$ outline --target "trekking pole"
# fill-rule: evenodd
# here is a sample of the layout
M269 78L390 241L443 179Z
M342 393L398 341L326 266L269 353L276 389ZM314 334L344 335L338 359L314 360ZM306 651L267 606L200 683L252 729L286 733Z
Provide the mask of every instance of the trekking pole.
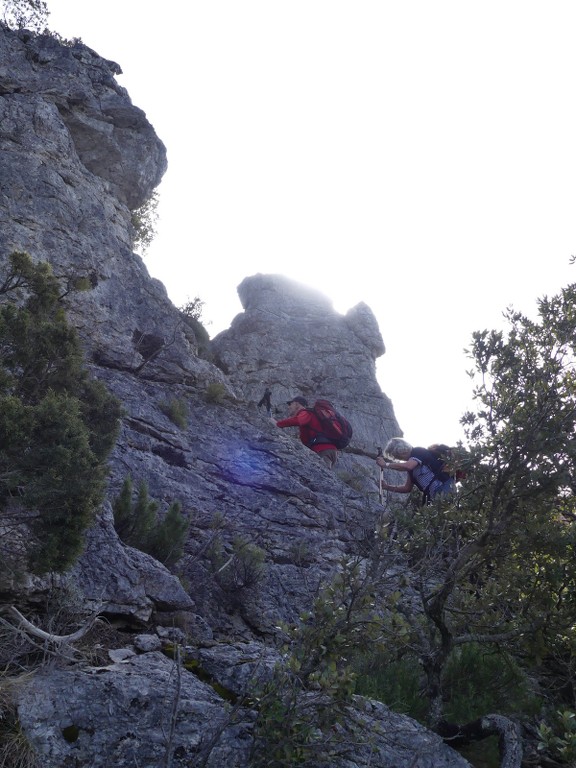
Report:
M380 504L383 504L383 469L384 468L380 467L379 482L379 498ZM377 447L377 457L382 457L383 455L381 447Z

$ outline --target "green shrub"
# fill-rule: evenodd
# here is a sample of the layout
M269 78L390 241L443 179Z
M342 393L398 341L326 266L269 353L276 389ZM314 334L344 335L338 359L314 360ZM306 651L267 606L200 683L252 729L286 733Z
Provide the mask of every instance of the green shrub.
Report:
M567 710L556 712L551 725L542 722L538 728L539 743L538 748L540 752L547 752L562 764L573 766L576 764L576 712Z
M385 703L392 709L397 712L408 715L421 722L425 722L428 706L428 702L421 696L422 677L419 665L411 658L392 661L384 654L369 654L355 659L354 668L357 676L356 683L356 693Z
M189 523L182 514L180 502L173 502L163 517L158 516L158 503L149 498L147 484L141 480L135 502L133 500L133 483L131 478L127 477L118 496L113 504L115 529L123 542L154 557L168 567L173 566L182 555L189 527Z
M153 535L148 552L154 557L168 567L171 567L182 557L189 527L189 523L181 513L181 506L179 502L174 502L170 506L165 516L157 521L153 531Z
M132 212L131 221L133 228L133 247L141 256L145 256L157 233L158 211L159 196L157 191L154 191L149 199L139 208Z
M0 475L0 509L5 510L16 496L19 504L31 512L32 540L28 549L29 564L34 572L63 571L73 564L83 548L85 528L93 521L97 509L103 499L107 469L106 459L116 439L121 413L120 404L101 383L90 379L86 370L80 342L75 329L68 324L60 298L60 286L47 264L33 264L28 254L16 253L11 256L10 269L0 289Z
M167 415L174 424L182 429L186 429L188 422L188 407L185 400L177 398L174 398L167 402L160 404L160 408L165 415Z
M456 647L449 659L443 677L446 702L445 716L448 720L461 723L471 721L490 712L536 714L540 708L540 703L531 692L528 680L509 654L489 647L472 643Z
M115 528L122 541L130 546L147 552L150 545L153 529L155 525L158 506L157 502L149 498L147 485L145 481L141 481L138 490L136 500L133 504L133 483L131 477L127 477L124 482L120 493L113 504Z
M213 361L213 355L211 350L210 339L209 335L202 321L202 314L204 306L204 302L199 297L195 297L193 300L189 300L182 306L178 308L187 326L191 328L194 334L198 349L198 356L211 362Z
M528 682L522 672L508 655L488 650L473 643L457 647L448 661L443 680L443 689L445 693L445 718L449 721L459 723L469 722L490 712L499 712L533 714L538 711L539 701L531 694ZM422 696L423 677L421 667L413 657L406 657L400 660L392 660L385 653L356 657L355 667L358 677L356 687L356 693L385 702L391 709L406 714L425 724L429 702Z
M214 356L212 352L209 333L208 332L200 320L193 319L188 321L188 323L193 329L197 344L199 357L208 361L209 362L213 362Z
M219 382L211 382L206 389L206 394L205 394L207 402L212 403L221 403L224 399L226 395L226 390L223 384Z
M346 755L339 725L349 722L349 708L355 685L355 675L347 659L354 648L366 649L374 645L382 627L374 614L372 590L363 576L359 561L342 561L340 571L319 593L310 612L300 617L300 623L292 628L285 628L286 642L282 649L282 661L277 666L272 680L255 693L255 705L258 712L251 766L274 766L280 768L296 765L330 765L335 754ZM351 758L355 747L350 743L349 748Z
M225 552L221 541L217 539L213 542L210 553L216 579L221 588L226 592L237 597L241 591L254 587L260 582L264 574L265 560L265 551L244 537L237 537L232 544L232 549L230 553Z

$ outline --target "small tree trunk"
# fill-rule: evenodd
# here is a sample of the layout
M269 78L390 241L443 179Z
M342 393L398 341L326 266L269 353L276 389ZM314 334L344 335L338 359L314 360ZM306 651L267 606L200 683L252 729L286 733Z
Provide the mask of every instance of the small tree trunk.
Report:
M442 721L437 730L447 744L454 747L483 739L493 735L499 735L500 768L521 768L523 750L520 726L510 719L499 715L491 714L462 726Z
M520 768L522 759L522 744L520 727L510 719L499 715L487 715L481 719L481 725L486 735L492 735L497 734L499 737L499 747L501 762L501 768Z

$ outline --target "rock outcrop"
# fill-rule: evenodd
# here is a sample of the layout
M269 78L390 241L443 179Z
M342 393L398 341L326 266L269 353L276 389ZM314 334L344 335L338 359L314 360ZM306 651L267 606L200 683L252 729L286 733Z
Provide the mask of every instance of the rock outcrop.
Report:
M250 765L254 712L247 708L222 707L222 698L211 686L190 673L177 676L174 663L157 651L140 655L129 655L123 660L86 670L60 670L39 674L33 687L26 689L21 698L22 725L42 754L50 756L50 766L85 765L91 768L108 768L112 766L162 766L165 762L167 742L171 749L171 765L176 767L203 766L210 768L242 768ZM426 731L410 719L394 713L380 703L358 700L357 710L339 735L355 742L360 727L370 736L354 746L353 755L335 756L330 765L334 768L350 768L354 766L385 766L393 768L464 768L469 764L442 744L440 737ZM227 670L247 666L249 675L260 660L261 649L240 646L238 652L223 659ZM126 721L136 724L127 732ZM387 734L386 739L378 739L376 733Z
M369 307L362 303L342 315L334 311L331 302L319 292L281 276L261 274L245 278L237 289L244 311L232 321L230 329L219 334L212 342L218 362L238 392L249 402L258 402L265 387L271 388L278 419L284 414L286 401L297 394L303 395L311 404L318 397L330 399L344 414L349 414L354 426L353 452L357 454L375 454L377 446L386 442L388 438L401 433L390 401L381 390L376 378L375 360L386 351L375 317Z
M56 584L73 590L87 614L98 609L111 627L79 657L59 647L64 663L42 666L17 687L14 704L22 732L46 768L69 766L249 766L255 713L246 703L235 708L225 690L237 701L253 683L256 668L270 671L278 657L275 647L280 622L294 623L346 557L359 556L362 542L380 517L373 458L375 447L400 431L391 404L375 380L375 361L385 348L372 312L363 303L341 317L323 295L275 275L250 276L238 287L244 310L212 343L215 363L199 357L196 335L132 249L132 212L146 201L166 170L166 150L145 117L113 78L120 68L79 43L65 45L49 36L0 29L0 269L14 250L28 252L35 261L48 261L61 279L87 278L92 290L67 296L66 311L81 335L89 368L121 400L124 412L119 439L110 460L108 498L87 537L84 553L70 573L43 580L24 573L0 575L2 603L15 603L23 613L37 609ZM379 704L359 699L346 726L355 749L334 759L333 766L464 766L468 764L423 727ZM123 545L114 529L111 506L127 476L145 483L163 511L178 500L190 523L189 539L176 576L147 555ZM333 473L288 430L282 431L255 405L267 384L277 405L297 393L332 398L354 424L354 442ZM157 650L181 646L196 663L182 667ZM169 418L167 405L174 400L186 406L188 423L177 425ZM197 675L199 664L209 681Z

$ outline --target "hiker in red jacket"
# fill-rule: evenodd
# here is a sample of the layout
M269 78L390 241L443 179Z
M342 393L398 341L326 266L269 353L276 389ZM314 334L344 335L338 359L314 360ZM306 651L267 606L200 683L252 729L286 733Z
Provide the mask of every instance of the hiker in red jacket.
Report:
M298 396L287 402L289 417L276 422L277 427L299 426L300 441L320 456L331 469L337 461L337 448L327 438L323 436L320 422L315 414L308 408L308 404L305 398Z

